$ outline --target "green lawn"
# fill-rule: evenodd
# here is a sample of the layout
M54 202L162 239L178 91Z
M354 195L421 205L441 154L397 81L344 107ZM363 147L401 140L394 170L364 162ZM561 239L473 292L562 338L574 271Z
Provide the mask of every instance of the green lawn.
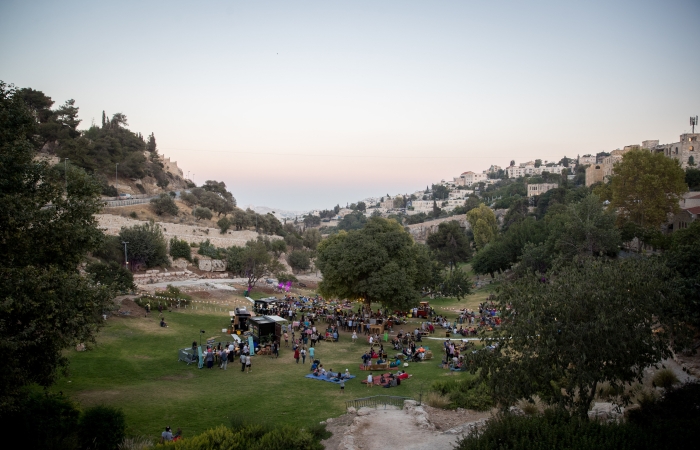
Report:
M156 314L151 317L112 317L99 334L95 348L85 352L68 351L71 372L51 389L56 392L62 391L84 406L103 404L121 407L126 414L129 434L158 437L164 426L181 427L188 437L214 426L227 423L232 415L245 415L261 422L284 423L302 426L344 414L346 400L372 395L387 394L418 398L422 389L425 393L434 380L444 376L466 377L439 368L441 341L426 341L436 354L436 360L410 365L408 371L414 377L398 387L390 389L368 388L360 383L359 377L347 383L345 395L341 395L338 385L304 378L309 372L308 359L306 366L295 364L291 350L283 347L279 359L262 356L254 356L252 374L241 373L239 364L230 365L227 371L201 369L178 361L178 349L191 346L192 341L199 338L199 329L206 330L205 338L217 336L225 342L226 336L220 331L230 322L227 311L183 310L165 314L169 328L160 328ZM316 347L316 354L327 369L340 370L350 369L352 374L366 376L357 369L366 345L351 343L350 335L343 333L338 343L322 343ZM460 302L449 299L436 301L438 309L481 301L480 293ZM413 324L403 325L406 330L413 328Z

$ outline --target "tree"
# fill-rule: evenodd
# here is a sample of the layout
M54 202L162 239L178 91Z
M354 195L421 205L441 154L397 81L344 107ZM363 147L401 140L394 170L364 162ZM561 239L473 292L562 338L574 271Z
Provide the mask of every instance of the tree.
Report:
M466 273L461 269L457 269L451 272L443 280L441 292L445 297L454 297L460 300L471 293L471 286L472 282Z
M685 175L685 181L691 191L700 190L700 169L696 169L691 167L687 167Z
M696 220L687 228L673 232L670 249L664 255L668 266L681 276L682 291L685 302L683 310L678 312L683 315L698 329L700 329L700 258L697 257L700 253L700 221Z
M318 229L313 228L309 229L306 229L302 235L303 242L304 246L311 250L315 250L322 239L321 233Z
M240 256L240 263L242 272L247 279L248 291L252 291L260 278L274 274L281 271L282 266L277 260L272 258L268 252L264 242L256 240L251 240L246 243L243 251Z
M398 223L380 218L371 218L363 229L340 233L331 236L319 244L316 265L324 275L319 287L324 296L346 299L362 299L368 307L373 302L381 303L385 308L405 310L419 302L422 287L428 283L430 276L430 260L427 250L415 244L411 236Z
M179 209L170 195L163 193L159 197L151 199L150 203L153 210L155 214L160 215L166 214L175 216L179 213Z
M279 258L283 253L287 252L287 246L286 242L282 239L275 239L270 241L270 245L268 250L274 254L276 258Z
M435 200L433 200L432 214L433 218L438 218L440 215L442 211L441 208L438 207L437 204Z
M183 258L190 262L192 261L191 252L191 248L188 242L184 240L181 240L175 237L172 237L169 243L169 251L170 255L174 260L179 258Z
M358 211L356 211L349 214L345 215L341 221L337 225L338 230L345 230L347 231L360 229L364 226L367 221L367 219L363 213Z
M155 154L157 153L157 149L156 140L153 132L148 138L148 141L146 145L146 150L150 152L151 153Z
M542 164L542 160L540 159L536 159L534 163L535 168L539 168Z
M193 208L192 214L196 219L198 221L202 219L204 219L208 220L212 218L212 213L210 209L205 207L198 207L200 206Z
M481 202L481 201L477 195L471 194L465 201L464 205L465 209L465 213L467 213L473 209L478 207Z
M433 199L438 200L444 200L448 199L449 195L449 190L445 185L439 184L433 184L432 187L432 193Z
M628 219L643 228L658 228L667 221L668 214L677 213L679 209L679 201L683 193L687 191L687 186L685 182L685 174L676 160L667 157L661 153L652 153L642 150L634 149L624 154L622 160L614 164L613 175L611 179L612 195L611 207L619 209L619 219L621 223Z
M287 255L286 260L289 265L295 273L302 271L306 271L310 268L311 264L311 259L308 251L300 250L295 250Z
M620 233L615 227L615 217L612 211L605 211L601 202L595 194L591 194L578 203L570 204L567 209L562 227L552 233L550 237L554 242L554 248L560 252L564 258L568 259L576 255L599 256L606 255L610 256L618 254L621 243Z
M443 222L438 225L438 230L434 233L428 236L426 243L433 252L437 261L441 263L445 266L449 266L450 272L452 272L452 268L457 266L458 263L467 261L471 256L470 242L464 230L460 226L458 221L454 221Z
M217 221L217 225L220 229L220 234L225 234L228 230L233 224L225 215L224 217L220 219Z
M15 89L0 81L0 252L3 256L0 277L0 354L3 368L0 372L0 415L17 410L28 385L50 386L69 362L62 351L81 342L91 342L103 321L101 315L111 302L111 292L107 286L97 285L91 277L82 276L78 269L88 253L97 249L103 236L94 217L102 208L99 183L80 169L71 166L65 176L57 167L34 161L34 144L26 137L35 135L37 121Z
M671 355L671 342L676 346L683 345L681 324L669 313L678 307L678 296L671 280L671 271L655 259L631 259L611 261L587 259L566 267L546 279L538 275L529 275L504 285L498 295L496 307L502 313L502 325L489 336L481 335L485 343L497 343L492 349L479 352L475 357L472 372L479 370L479 375L490 387L495 398L505 407L522 398L530 400L536 395L545 403L569 409L584 419L600 384L607 382L615 389L629 382L642 380L646 368Z
M119 293L129 291L136 288L133 282L133 274L126 268L114 261L108 263L94 262L87 265L85 269L87 273L91 274L95 282L101 285L108 286L113 293Z
M366 211L366 203L362 201L359 201L357 204L357 210L362 212Z
M129 228L123 227L118 235L121 242L127 242L127 251L129 260L132 264L139 263L146 265L146 267L163 266L167 266L169 262L167 256L167 245L161 227L152 221L142 225L136 225Z
M493 240L496 235L497 229L497 221L494 213L490 208L481 203L478 207L471 210L467 213L467 219L474 234L474 240L477 249L481 249L488 243Z

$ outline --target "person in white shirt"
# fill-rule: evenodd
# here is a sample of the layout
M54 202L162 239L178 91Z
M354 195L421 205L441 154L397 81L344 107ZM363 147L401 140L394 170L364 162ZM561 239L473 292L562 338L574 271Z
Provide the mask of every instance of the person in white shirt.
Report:
M367 378L367 385L368 387L372 387L373 385L373 377L371 371Z

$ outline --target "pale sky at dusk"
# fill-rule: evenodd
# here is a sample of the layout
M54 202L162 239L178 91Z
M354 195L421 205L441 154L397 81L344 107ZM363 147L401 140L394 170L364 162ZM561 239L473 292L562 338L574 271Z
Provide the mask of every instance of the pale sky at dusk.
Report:
M224 180L242 207L251 204L287 209L326 208L372 196L409 192L468 171L538 158L552 160L613 149L651 139L674 143L682 132L689 131L688 118L700 113L700 0L566 2L562 1L433 1L119 1L1 1L0 11L0 81L43 91L59 104L75 98L85 128L100 121L101 112L127 114L130 130L155 134L160 151L194 175L198 184L207 179Z

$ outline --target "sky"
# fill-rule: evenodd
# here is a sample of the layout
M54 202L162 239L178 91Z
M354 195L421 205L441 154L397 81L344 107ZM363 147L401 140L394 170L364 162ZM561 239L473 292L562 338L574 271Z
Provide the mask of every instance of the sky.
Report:
M224 181L241 206L254 205L289 210L323 209L373 196L410 192L469 171L481 172L493 164L505 167L510 161L551 160L611 150L653 138L668 144L689 130L689 117L700 114L700 0L632 1L302 1L36 1L1 0L0 11L0 81L43 91L59 104L75 98L85 128L101 121L101 114L125 113L132 131L155 135L159 151L173 160L198 184L210 179Z

